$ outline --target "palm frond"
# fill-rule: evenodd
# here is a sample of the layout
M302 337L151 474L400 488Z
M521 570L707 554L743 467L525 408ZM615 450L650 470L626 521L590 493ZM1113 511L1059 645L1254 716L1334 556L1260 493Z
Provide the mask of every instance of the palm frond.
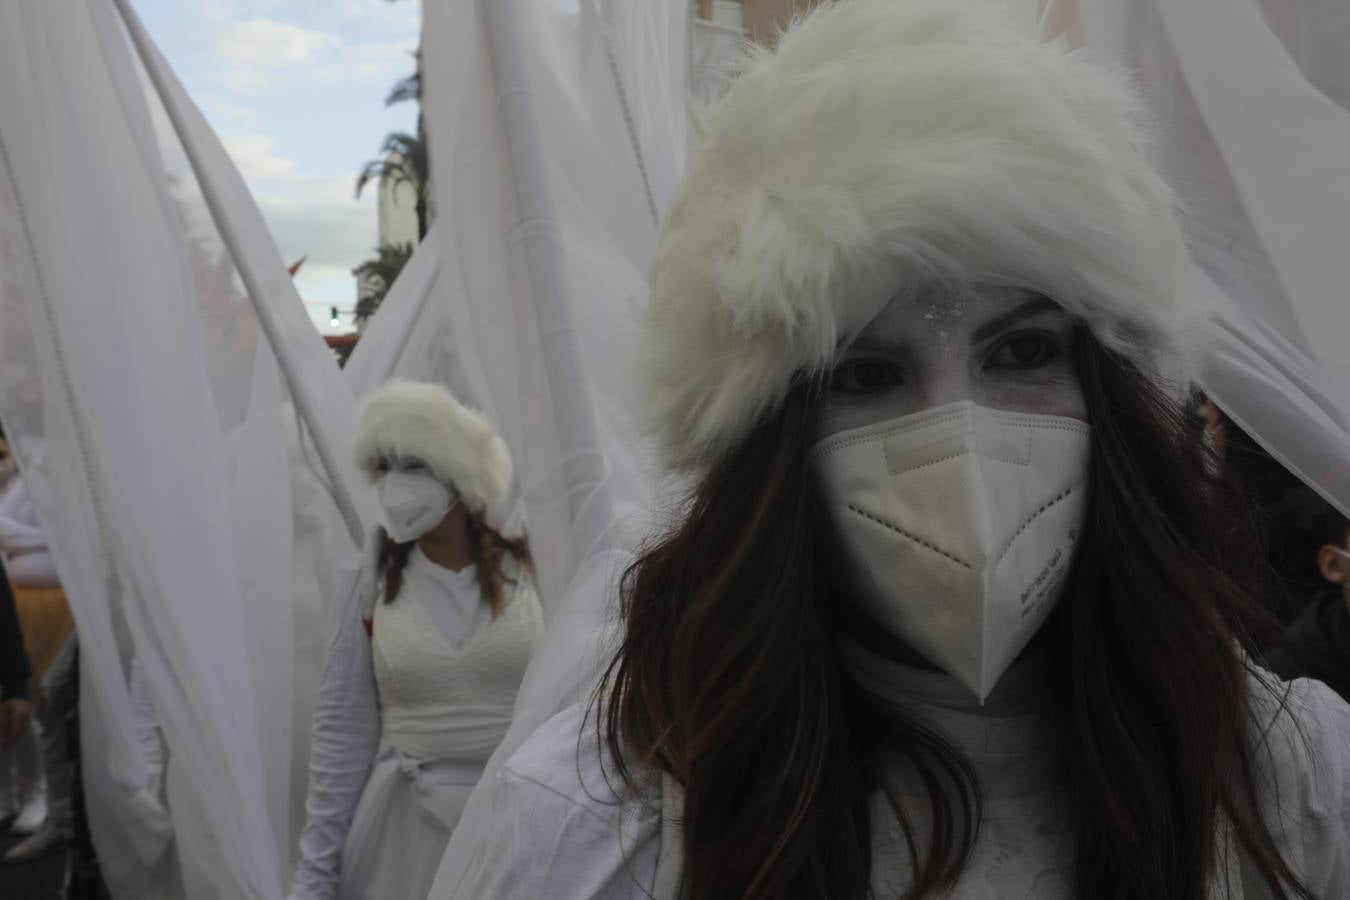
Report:
M358 198L366 184L374 180L388 178L392 180L395 185L406 183L411 185L416 190L420 190L421 179L402 160L378 160L367 163L358 177L355 190Z
M390 106L411 100L421 102L421 83L420 52L414 51L413 56L417 62L416 71L396 82L385 99L386 106Z
M359 295L354 317L359 322L369 318L380 305L415 250L411 243L385 244L376 248L376 256L361 263L351 271L359 280Z

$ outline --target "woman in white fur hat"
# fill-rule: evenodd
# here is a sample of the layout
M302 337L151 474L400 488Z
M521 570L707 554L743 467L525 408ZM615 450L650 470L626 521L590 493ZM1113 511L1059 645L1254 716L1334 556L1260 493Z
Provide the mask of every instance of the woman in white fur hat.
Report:
M394 380L373 393L360 411L355 450L359 465L373 481L389 525L375 530L359 572L350 573L328 655L314 721L307 822L300 841L301 857L289 896L295 900L356 900L425 897L468 796L509 725L519 684L543 627L525 537L505 535L494 525L511 488L512 464L506 445L481 415L464 407L440 385Z
M1170 191L1147 162L1137 100L1121 75L1017 26L994 0L843 0L799 19L772 50L752 50L726 96L700 116L684 179L661 230L639 350L644 413L667 468L690 487L681 518L629 570L622 589L623 641L594 701L553 718L507 763L493 790L494 820L454 897L644 898L910 898L1134 900L1350 898L1350 709L1320 683L1275 681L1250 662L1255 605L1247 510L1209 479L1180 407L1194 351L1189 336L1204 315L1188 291L1188 257Z

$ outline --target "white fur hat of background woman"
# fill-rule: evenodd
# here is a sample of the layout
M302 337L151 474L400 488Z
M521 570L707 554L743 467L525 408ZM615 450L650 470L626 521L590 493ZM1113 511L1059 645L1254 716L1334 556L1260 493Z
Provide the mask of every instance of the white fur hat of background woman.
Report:
M446 388L438 384L394 379L375 390L363 403L358 415L355 444L356 464L369 476L374 477L381 459L421 461L440 481L450 484L474 511L494 510L506 499L512 480L512 460L506 444L483 415L462 405Z
M664 221L650 272L650 302L638 330L639 407L666 465L685 470L720 458L785 397L797 376L828 373L841 344L857 334L893 297L979 284L1015 286L1044 293L1083 321L1101 341L1156 375L1187 372L1191 344L1205 311L1187 289L1188 253L1178 221L1174 195L1150 165L1141 104L1125 76L1058 42L1039 39L1033 22L1014 19L1005 0L845 0L818 8L790 26L774 49L749 48L726 94L697 115L686 171Z

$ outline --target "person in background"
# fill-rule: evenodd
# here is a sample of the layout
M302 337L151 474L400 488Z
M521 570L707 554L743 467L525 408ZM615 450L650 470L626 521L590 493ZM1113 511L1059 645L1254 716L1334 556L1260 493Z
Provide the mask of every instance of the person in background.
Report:
M30 692L31 669L9 581L0 562L0 827L7 827L17 834L31 835L40 829L47 816L46 804L41 791L41 754L37 730L33 724L33 705Z
M23 864L66 849L75 831L76 812L73 792L77 778L75 770L76 762L71 753L72 722L77 714L77 693L78 671L75 666L77 638L71 634L43 673L38 689L37 719L41 727L41 756L46 787L44 807L45 816L25 839L9 849L0 861L6 865Z
M1265 582L1260 591L1276 625L1265 640L1276 637L1300 615L1312 598L1323 591L1324 584L1313 561L1323 541L1318 526L1323 500L1226 415L1211 397L1201 394L1194 399L1194 413L1201 429L1200 436L1206 447L1206 471L1217 488L1237 493L1250 506L1265 564L1260 575Z
M1322 681L1350 702L1350 521L1336 509L1322 502L1323 509L1317 517L1323 542L1316 554L1316 564L1324 581L1323 590L1314 597L1284 633L1280 642L1265 655L1266 665L1283 679L1306 677Z
M11 584L6 574L0 574L4 596L0 610L0 703L4 703L0 710L0 828L7 828L17 834L33 834L46 818L46 805L42 779L40 739L36 729L28 726L32 719L32 705L30 693L31 664L24 641ZM0 429L0 493L18 479L17 467L4 433Z
M354 900L426 897L465 802L510 723L520 682L543 628L542 610L534 588L526 538L505 534L495 522L512 485L512 465L508 449L484 417L464 407L441 385L393 380L370 395L359 414L355 450L358 464L374 483L389 529L375 528L359 571L349 574L322 680L314 719L307 821L300 840L301 856L289 895L294 900Z
M17 463L10 447L2 426L0 426L0 488L4 487L17 473Z
M55 568L55 563L36 513L27 481L16 469L8 479L0 482L0 548L15 594L15 601L36 678L40 680L74 630L74 620ZM0 432L0 457L7 450ZM35 465L44 465L40 456L31 462Z
M0 484L0 551L12 585L15 606L31 664L37 728L33 728L18 751L23 808L10 830L27 838L8 850L0 863L22 864L64 847L73 829L73 815L71 799L72 771L66 736L74 695L67 687L74 675L57 669L73 655L63 651L74 639L74 620L24 478L18 469L11 449L0 431L0 453L9 459L8 478ZM41 453L26 455L25 463L41 466Z
M30 666L15 608L13 595L2 564L0 564L0 747L9 747L30 732L33 708L29 692Z

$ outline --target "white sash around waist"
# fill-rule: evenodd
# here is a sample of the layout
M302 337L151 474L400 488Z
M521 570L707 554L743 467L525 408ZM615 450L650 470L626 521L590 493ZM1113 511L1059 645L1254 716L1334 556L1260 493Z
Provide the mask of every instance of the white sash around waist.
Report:
M420 760L434 760L482 763L494 752L511 724L512 707L502 704L461 704L434 710L424 707L405 710L396 707L384 709L382 716L384 738L405 756Z

